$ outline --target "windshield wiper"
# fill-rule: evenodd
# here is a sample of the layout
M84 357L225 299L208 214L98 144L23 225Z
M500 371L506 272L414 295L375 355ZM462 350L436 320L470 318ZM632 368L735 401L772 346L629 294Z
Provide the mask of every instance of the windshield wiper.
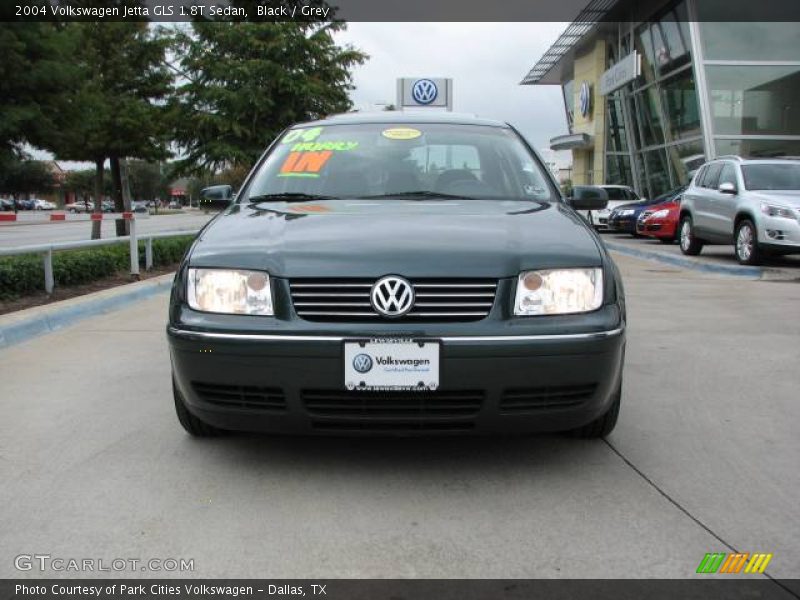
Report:
M335 196L316 194L283 192L283 193L264 194L252 196L249 197L247 201L250 204L257 204L263 202L275 201L294 202L339 199Z
M417 191L413 191L394 193L389 193L364 196L358 196L357 199L399 198L412 198L427 199L431 198L448 199L471 199L467 197L450 194L442 193L429 190L419 190Z

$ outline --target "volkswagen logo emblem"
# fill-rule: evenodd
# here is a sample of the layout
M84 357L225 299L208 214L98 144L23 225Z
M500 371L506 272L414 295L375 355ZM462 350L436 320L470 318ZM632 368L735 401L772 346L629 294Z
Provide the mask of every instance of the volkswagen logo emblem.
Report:
M412 308L414 301L414 289L410 282L401 277L395 276L387 276L378 280L373 287L371 293L371 302L375 310L382 315L392 317L396 317L404 315Z
M373 365L373 361L371 357L367 354L362 353L355 356L353 360L353 367L357 372L362 373L366 373L371 370Z
M412 86L411 93L413 100L419 104L424 105L430 104L438 97L438 89L435 83L429 79L421 79L414 82Z

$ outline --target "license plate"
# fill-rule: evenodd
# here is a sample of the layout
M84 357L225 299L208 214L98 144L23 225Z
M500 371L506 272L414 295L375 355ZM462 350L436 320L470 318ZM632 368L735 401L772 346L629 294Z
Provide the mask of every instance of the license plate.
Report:
M423 391L438 389L439 383L440 343L433 341L419 341L408 339L372 339L360 341L348 341L344 343L344 380L346 388L352 390L414 390Z

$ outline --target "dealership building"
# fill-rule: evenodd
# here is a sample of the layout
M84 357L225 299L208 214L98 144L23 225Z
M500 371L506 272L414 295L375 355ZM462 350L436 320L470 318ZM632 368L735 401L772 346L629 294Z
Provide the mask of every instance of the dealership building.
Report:
M800 22L759 22L757 1L743 7L735 0L592 0L520 82L524 85L560 85L570 132L552 139L551 150L571 150L573 157L572 184L629 184L644 197L652 197L687 182L693 172L706 160L722 155L765 156L800 156ZM737 22L718 22L726 6L736 14Z

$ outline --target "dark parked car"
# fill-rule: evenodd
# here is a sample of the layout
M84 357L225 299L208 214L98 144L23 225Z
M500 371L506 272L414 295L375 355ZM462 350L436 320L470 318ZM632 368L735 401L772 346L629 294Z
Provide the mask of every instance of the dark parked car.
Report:
M14 203L13 199L0 198L0 211L14 211Z
M167 330L173 371L174 402L180 424L192 435L209 435L225 429L311 434L446 434L545 431L568 431L583 437L606 436L614 427L620 407L626 316L621 276L599 237L575 209L599 210L609 202L605 190L589 187L567 202L540 158L514 129L505 123L448 114L343 115L289 128L269 147L234 199L229 185L205 190L203 197L227 206L199 234L177 272L172 289Z
M608 221L609 227L612 231L622 233L629 233L633 235L637 235L636 225L641 214L649 208L656 205L672 201L683 194L688 186L684 185L673 189L652 199L648 199L619 206L612 210Z

